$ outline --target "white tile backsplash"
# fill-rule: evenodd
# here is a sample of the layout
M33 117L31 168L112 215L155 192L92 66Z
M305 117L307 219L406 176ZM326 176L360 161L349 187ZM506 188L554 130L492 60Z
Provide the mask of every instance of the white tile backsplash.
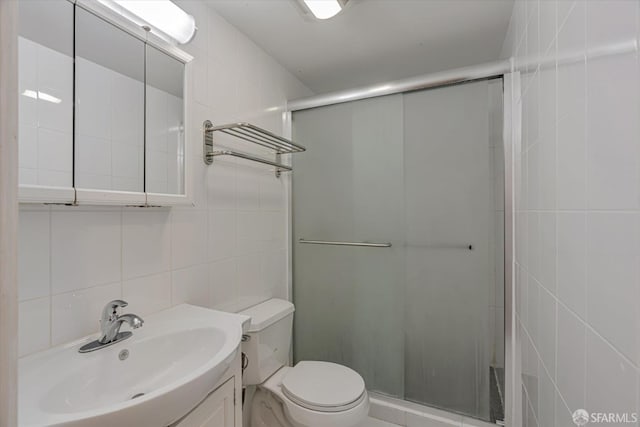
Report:
M120 281L121 277L121 210L114 209L109 211L72 210L64 211L55 211L51 213L51 287L53 295L62 293Z
M215 262L209 264L209 299L210 307L228 311L237 311L238 291L238 264L236 259L228 259L223 261Z
M18 272L19 280L19 300L22 301L50 295L50 214L46 211L25 211L20 214L18 253L19 268Z
M208 214L208 256L210 261L218 261L233 257L236 253L236 235L237 231L236 227L238 216L235 211L229 211L211 210ZM219 243L224 241L224 245Z
M169 271L171 267L171 209L160 209L151 211L136 209L128 209L123 212L122 240L122 257L123 279L127 279Z
M571 413L580 407L590 411L631 413L640 411L640 316L637 302L640 296L640 130L637 118L640 113L640 75L638 51L622 53L612 47L631 42L637 46L640 27L639 1L579 0L516 0L502 57L514 56L516 67L521 73L523 95L515 106L522 109L523 123L521 158L516 159L516 290L519 325L522 329L523 403L522 426L567 427L572 426Z
M241 310L256 304L261 301L267 300L273 296L272 290L264 280L262 273L262 257L260 253L253 253L255 254L245 255L238 258L238 303Z
M122 286L119 282L66 293L61 293L51 297L51 345L55 346L97 332L102 310L106 302L122 298Z
M123 299L129 303L127 311L143 316L171 307L171 272L167 272L123 281L123 285L122 293Z
M50 345L50 330L51 320L50 311L51 301L49 297L33 299L28 301L19 302L19 320L18 325L20 338L18 351L20 356L47 349Z
M206 307L210 306L209 277L209 269L207 264L201 264L178 270L172 272L172 305L186 303Z
M195 56L196 78L191 81L187 111L191 134L187 149L192 161L195 206L161 209L22 206L20 213L20 317L20 355L26 354L97 332L100 313L104 304L115 297L129 301L131 312L144 315L184 302L234 311L276 295L287 295L285 230L287 203L287 173L278 180L267 168L229 159L217 159L212 166L204 166L200 152L202 120L209 119L214 122L249 121L262 124L278 134L282 131L281 113L286 100L312 94L299 81L200 0L181 0L179 4L196 17L199 29L196 39L184 48ZM105 87L85 85L83 98L94 97L103 101L91 106L112 120L78 122L79 133L89 139L76 147L78 156L86 156L85 168L80 171L87 186L109 189L119 179L122 185L134 185L141 176L133 172L142 160L140 151L135 165L135 136L141 120L137 115L112 110L108 105L112 98L135 96L133 92L112 93ZM20 102L21 133L31 137L32 144L21 144L21 179L28 177L37 184L38 135L36 126L38 118L37 102ZM242 253L237 252L239 210L257 219L258 226ZM26 73L20 85L37 84L38 74ZM23 63L37 61L37 50L21 56ZM252 90L241 93L237 90L250 80ZM174 146L161 143L161 153ZM238 73L248 61L252 67ZM169 185L162 174L158 182Z
M178 269L183 268L191 265L205 262L207 253L207 212L196 210L175 210L172 214L172 269Z

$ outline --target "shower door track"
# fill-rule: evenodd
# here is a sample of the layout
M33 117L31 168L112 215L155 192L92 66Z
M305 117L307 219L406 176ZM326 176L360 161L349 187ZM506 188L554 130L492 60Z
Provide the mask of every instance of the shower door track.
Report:
M469 67L459 68L447 71L428 74L416 77L363 87L314 96L291 101L287 103L287 111L291 112L364 99L393 94L446 86L478 80L493 78L499 78L511 71L511 63L508 59Z

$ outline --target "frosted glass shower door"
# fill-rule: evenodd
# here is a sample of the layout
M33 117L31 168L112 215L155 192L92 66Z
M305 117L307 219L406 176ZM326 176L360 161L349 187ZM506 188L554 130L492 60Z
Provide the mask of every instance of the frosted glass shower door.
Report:
M490 407L490 396L499 396L496 386L491 390L490 374L503 368L503 273L502 86L501 80L481 81L340 104L293 113L293 138L307 145L308 151L294 159L293 202L293 297L297 308L294 320L294 360L324 360L348 365L364 377L368 390L486 420L494 420L495 409ZM391 247L376 248L304 244L299 239L326 241L392 243Z
M344 364L358 371L364 378L368 389L400 397L404 395L404 318L403 203L402 95L396 95L297 112L293 116L293 137L305 143L307 152L295 159L293 208L294 222L294 284L293 293L296 310L294 318L294 359L299 360L323 360ZM346 242L390 242L392 247L331 246L299 243L300 239Z
M498 82L482 81L404 94L404 130L406 245L405 399L427 404L484 419L489 417L489 377L494 342L490 324L496 284L496 225L495 190L502 191L500 182L494 182L494 153L492 133L498 125L493 122L489 99L492 92L502 93Z

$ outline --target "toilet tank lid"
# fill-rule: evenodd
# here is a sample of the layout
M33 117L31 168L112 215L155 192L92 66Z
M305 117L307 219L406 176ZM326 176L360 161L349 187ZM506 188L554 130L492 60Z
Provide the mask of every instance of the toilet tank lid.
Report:
M240 314L251 317L251 324L249 327L248 332L257 332L262 330L290 314L294 312L294 305L288 301L274 298L251 307L239 313Z

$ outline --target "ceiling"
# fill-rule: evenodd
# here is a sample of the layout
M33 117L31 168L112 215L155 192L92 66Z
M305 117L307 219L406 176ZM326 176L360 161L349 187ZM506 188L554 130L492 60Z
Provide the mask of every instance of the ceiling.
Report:
M497 60L506 34L513 4L513 0L351 0L340 14L328 20L318 21L311 18L295 0L207 0L208 4L232 24L247 35L294 74L315 93L323 93L404 78Z

